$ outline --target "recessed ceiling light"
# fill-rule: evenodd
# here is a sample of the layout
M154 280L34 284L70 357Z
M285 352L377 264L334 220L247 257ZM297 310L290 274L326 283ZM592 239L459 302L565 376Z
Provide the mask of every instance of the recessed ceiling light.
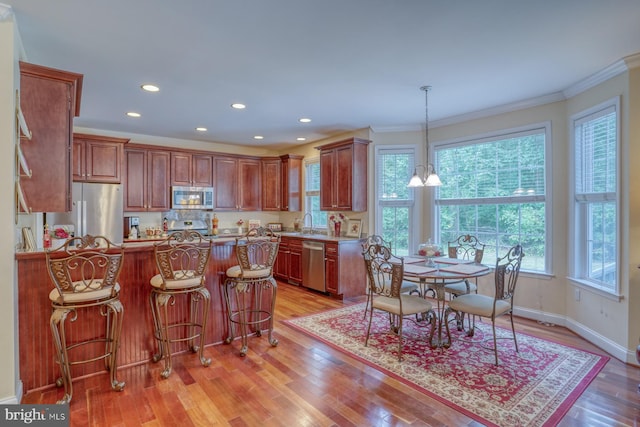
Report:
M255 135L257 136L252 137L257 140L261 140L265 138L264 137L260 135Z
M130 117L137 118L141 117L141 114L136 112L127 112L126 115Z
M299 122L303 123L307 123L311 122L311 119L309 118L301 118L300 117Z
M307 139L304 137L299 137L295 139L298 141L304 141Z
M195 130L199 132L206 132L208 129L205 127L196 127Z
M241 103L235 103L231 104L231 107L235 109L245 109L246 107L246 105Z
M140 87L144 90L150 92L157 92L160 90L159 87L152 84L144 84Z

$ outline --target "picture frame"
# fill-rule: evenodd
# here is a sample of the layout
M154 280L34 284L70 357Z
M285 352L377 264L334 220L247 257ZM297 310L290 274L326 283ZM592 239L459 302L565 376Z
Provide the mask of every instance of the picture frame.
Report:
M269 229L275 232L281 232L283 224L281 223L268 223L267 226Z
M260 228L261 224L261 221L259 220L253 220L253 219L248 221L248 230L250 230Z
M347 225L346 236L349 237L357 237L359 238L361 234L361 230L362 220L360 219L351 219L347 221Z

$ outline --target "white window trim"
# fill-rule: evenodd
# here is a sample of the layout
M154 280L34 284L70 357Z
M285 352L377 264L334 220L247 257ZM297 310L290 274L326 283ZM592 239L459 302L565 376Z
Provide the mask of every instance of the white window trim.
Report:
M430 158L434 159L434 164L437 164L437 151L441 149L493 141L499 138L507 138L513 134L535 133L540 130L544 130L545 138L545 196L519 196L514 200L519 203L526 201L539 201L543 197L545 202L545 241L552 243L546 248L545 271L525 271L529 275L550 277L554 276L553 237L553 187L551 183L553 175L552 134L552 121L545 121L512 128L503 129L469 136L433 142L429 145L434 149L430 153ZM440 229L439 220L435 213L435 205L446 205L448 201L436 200L434 196L431 204L434 227L433 233ZM531 200L524 199L529 197Z
M571 115L568 125L570 142L569 169L569 197L568 201L569 207L569 245L568 256L569 264L568 269L569 279L573 284L602 296L618 301L623 298L621 291L621 283L629 278L623 266L628 264L622 242L621 228L623 217L619 195L621 194L622 177L621 134L621 124L620 95L608 100L587 109ZM575 149L575 125L577 121L583 120L589 116L612 107L616 113L616 145L617 167L616 192L615 198L617 215L616 232L617 247L616 254L617 278L614 291L601 286L596 283L579 277L581 264L579 247L581 242L576 229L577 225L577 215L581 215L575 204L577 197L575 189L576 182L575 172L576 168ZM611 201L610 197L602 195L602 200Z
M402 145L381 145L375 146L375 167L374 190L375 204L374 202L375 234L381 235L382 217L382 212L378 198L379 190L379 180L377 179L379 172L381 151L404 150L413 150L413 154L414 164L410 165L410 168L414 168L416 159L419 152L418 144L404 144ZM419 218L421 216L418 208L422 200L419 194L416 193L415 189L409 189L413 196L413 203L410 208L410 230L413 230L409 237L409 247L417 248L419 243L421 234ZM385 202L386 205L392 206L395 202ZM407 206L403 202L402 206Z

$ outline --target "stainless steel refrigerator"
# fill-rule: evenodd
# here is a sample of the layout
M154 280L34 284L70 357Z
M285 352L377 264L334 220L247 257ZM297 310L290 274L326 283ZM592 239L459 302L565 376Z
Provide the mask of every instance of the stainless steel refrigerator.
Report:
M73 224L76 237L88 234L105 236L114 243L123 243L123 196L121 184L80 183L74 182L72 188L72 211L64 213L46 213L46 221L50 227L62 224Z

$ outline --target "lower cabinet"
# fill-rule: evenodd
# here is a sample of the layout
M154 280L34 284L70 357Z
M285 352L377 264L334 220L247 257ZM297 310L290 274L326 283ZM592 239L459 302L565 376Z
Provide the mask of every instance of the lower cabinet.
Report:
M329 242L325 243L325 273L326 289L333 297L342 298L347 298L355 296L365 295L366 291L366 274L362 252L362 246L363 240L342 240L337 242Z
M282 238L279 246L278 253L274 267L274 277L280 280L284 281L288 281L289 277L289 257L290 253L289 246L289 239Z
M296 239L292 239L289 244L289 282L297 284L302 284L302 240Z

